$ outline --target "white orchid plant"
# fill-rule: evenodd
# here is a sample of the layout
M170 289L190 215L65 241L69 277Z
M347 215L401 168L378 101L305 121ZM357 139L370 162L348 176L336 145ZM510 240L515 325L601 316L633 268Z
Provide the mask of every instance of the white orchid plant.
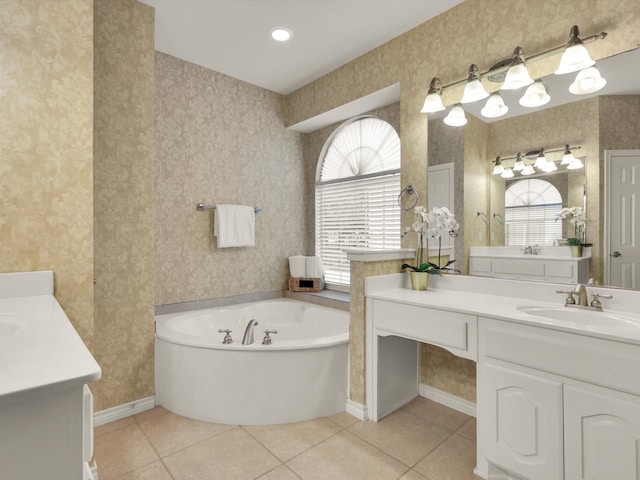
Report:
M453 271L458 272L460 271L449 267L456 261L451 260L441 267L441 244L443 236L455 236L459 226L455 219L454 215L445 207L435 207L430 211L421 206L416 206L414 212L419 219L409 227L406 227L403 233L403 237L415 232L419 235L419 241L416 253L416 265L403 264L402 269L410 269L417 272L424 272L441 275L443 271ZM428 257L428 243L430 238L434 239L438 238L438 265L428 261L424 261L424 248L426 243L427 253Z
M586 217L585 213L581 207L575 206L576 207L563 208L558 215L556 219L569 219L569 223L574 226L574 237L567 238L567 242L569 245L576 246L580 245L585 246L591 246L591 244L586 243L586 225L588 221Z

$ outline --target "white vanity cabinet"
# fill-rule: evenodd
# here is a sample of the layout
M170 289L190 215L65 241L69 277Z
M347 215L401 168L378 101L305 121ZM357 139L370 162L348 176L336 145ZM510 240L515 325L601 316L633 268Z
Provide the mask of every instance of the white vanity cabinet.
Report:
M478 396L478 428L484 456L489 461L489 479L544 480L640 480L640 377L629 373L640 369L640 345L638 345L487 318L479 318Z

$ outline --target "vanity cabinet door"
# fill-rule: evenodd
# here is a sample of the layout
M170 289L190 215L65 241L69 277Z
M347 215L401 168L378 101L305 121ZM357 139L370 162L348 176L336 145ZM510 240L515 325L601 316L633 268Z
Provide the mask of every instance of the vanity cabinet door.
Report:
M565 386L565 426L566 478L573 480L640 480L640 401L635 397L608 390L601 390L588 391L570 386Z
M480 433L485 457L490 463L524 478L530 479L563 480L562 411L562 384L554 381L534 376L524 371L484 363L479 366L480 381L482 386L478 393L478 418L481 419Z

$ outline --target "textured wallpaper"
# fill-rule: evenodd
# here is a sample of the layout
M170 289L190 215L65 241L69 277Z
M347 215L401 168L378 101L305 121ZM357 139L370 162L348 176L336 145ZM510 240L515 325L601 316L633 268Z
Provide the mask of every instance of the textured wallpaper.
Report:
M156 92L155 193L157 268L156 303L160 305L258 292L280 291L284 289L288 276L288 256L303 253L305 246L305 225L308 208L305 192L305 169L302 160L302 135L285 129L282 116L282 96L165 54L156 53ZM213 211L196 211L199 201L210 205L236 203L261 207L263 212L256 216L256 247L217 249L213 234Z
M0 272L55 270L55 295L73 324L89 347L93 345L92 136L93 114L92 97L93 63L92 2L85 0L32 1L3 0L0 6Z
M94 168L95 306L95 356L103 370L103 377L94 387L96 411L154 395L154 322L153 311L155 274L153 182L154 78L154 10L134 0L95 0L94 34L95 38L94 125Z

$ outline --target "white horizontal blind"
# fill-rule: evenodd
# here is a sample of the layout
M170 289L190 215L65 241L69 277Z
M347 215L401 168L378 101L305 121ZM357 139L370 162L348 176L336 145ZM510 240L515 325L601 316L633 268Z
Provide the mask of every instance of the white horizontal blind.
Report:
M562 204L548 204L544 205L538 205L511 207L505 207L505 244L511 246L527 246L531 245L548 246L552 246L555 240L562 238L562 222L556 219L562 208Z
M401 231L400 220L400 208L397 202L397 198L400 192L400 176L397 172L316 185L316 254L321 256L325 273L325 281L329 283L350 285L350 266L344 250L347 247L361 247L382 249L387 248L400 248Z

